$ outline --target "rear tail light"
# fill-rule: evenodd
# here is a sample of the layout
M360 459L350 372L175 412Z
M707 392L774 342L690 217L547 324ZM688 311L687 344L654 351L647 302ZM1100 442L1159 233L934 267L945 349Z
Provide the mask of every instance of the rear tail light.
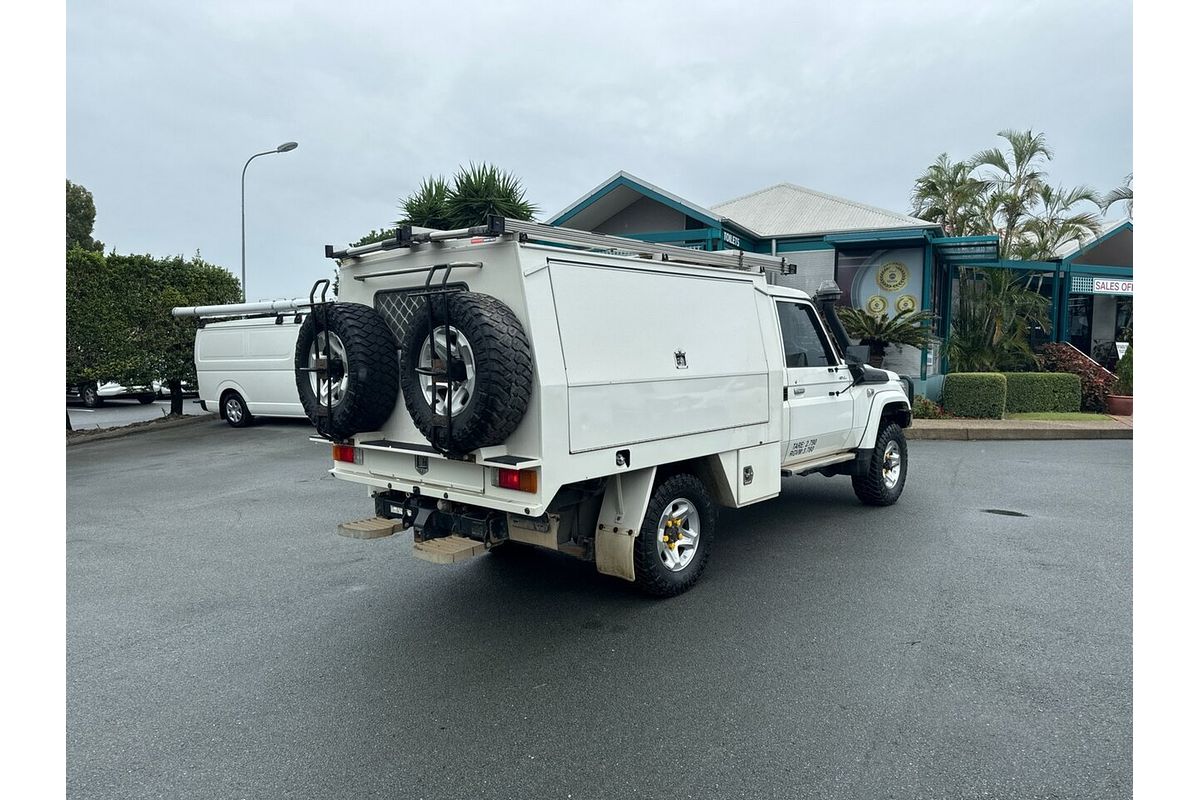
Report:
M332 452L333 460L346 463L361 464L362 460L361 451L350 445L344 445L336 444L332 446Z
M500 468L495 471L495 485L502 488L532 493L537 493L537 470L519 470Z

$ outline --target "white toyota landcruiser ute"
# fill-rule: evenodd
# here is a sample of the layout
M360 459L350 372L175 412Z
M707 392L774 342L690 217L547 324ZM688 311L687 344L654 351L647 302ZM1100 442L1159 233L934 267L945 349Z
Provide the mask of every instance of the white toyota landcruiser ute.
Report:
M400 228L394 240L325 253L340 265L337 302L326 302L327 281L320 281L310 296L296 351L296 385L308 415L332 449L334 477L368 487L374 516L339 526L342 534L368 539L411 530L417 555L445 564L520 542L594 562L600 572L635 582L652 595L671 596L691 588L705 568L717 528L718 506L739 508L779 496L782 478L807 475L848 476L861 502L881 507L896 502L905 486L911 388L898 375L863 364L866 348L852 348L833 309L840 292L831 283L815 296L769 283L767 273L794 270L780 258L737 251L705 252L494 217L484 226L446 232ZM180 314L232 315L256 310L246 305L176 310Z

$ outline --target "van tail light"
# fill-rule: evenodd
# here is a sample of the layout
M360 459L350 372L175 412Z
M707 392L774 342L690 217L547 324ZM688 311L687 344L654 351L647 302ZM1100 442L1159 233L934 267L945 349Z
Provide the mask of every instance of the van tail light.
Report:
M332 455L334 461L357 464L362 464L362 455L360 450L350 445L336 444L332 446Z
M495 485L502 488L531 493L537 493L537 471L531 469L519 470L500 468L495 471Z

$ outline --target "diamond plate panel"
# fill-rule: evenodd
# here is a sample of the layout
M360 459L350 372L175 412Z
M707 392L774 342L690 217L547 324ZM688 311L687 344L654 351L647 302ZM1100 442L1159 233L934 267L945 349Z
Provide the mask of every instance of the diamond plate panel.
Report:
M374 308L383 317L395 336L398 346L414 316L425 307L425 301L429 295L424 294L424 287L413 287L413 288L375 293ZM468 291L466 283L449 283L447 289L453 291Z

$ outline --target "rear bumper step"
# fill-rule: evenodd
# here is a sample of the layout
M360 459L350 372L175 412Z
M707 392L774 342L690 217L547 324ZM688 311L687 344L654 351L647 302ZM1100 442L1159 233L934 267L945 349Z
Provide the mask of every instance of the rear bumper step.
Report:
M460 562L483 553L486 549L482 542L456 535L452 535L413 543L414 554L419 558L435 563L446 564Z
M402 520L396 519L388 519L378 516L370 518L338 524L337 533L340 535L358 539L376 539L390 536L402 530L403 526Z

